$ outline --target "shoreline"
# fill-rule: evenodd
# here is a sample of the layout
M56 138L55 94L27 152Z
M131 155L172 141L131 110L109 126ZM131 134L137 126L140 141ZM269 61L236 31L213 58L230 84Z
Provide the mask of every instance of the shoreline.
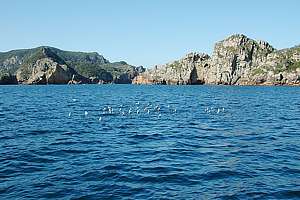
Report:
M77 85L127 85L146 86L214 86L229 87L233 86L244 87L249 87L253 86L266 87L272 86L273 87L286 87L284 86L293 87L299 87L300 85L300 83L296 84L245 84L239 85L235 84L231 85L225 84L147 84L121 83L110 83L102 84L92 83L74 84L25 84L19 83L21 84L0 84L0 86L45 86L52 85L59 86L68 85L72 86Z

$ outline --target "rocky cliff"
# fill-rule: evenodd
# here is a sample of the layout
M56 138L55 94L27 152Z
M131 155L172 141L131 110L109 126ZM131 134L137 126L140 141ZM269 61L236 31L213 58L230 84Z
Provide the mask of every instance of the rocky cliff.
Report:
M16 73L17 80L21 83L30 84L67 84L71 80L73 75L78 75L76 71L68 66L63 60L48 48L41 48L27 59L17 70Z
M135 78L133 82L137 84L143 84L147 83L156 84L213 84L236 85L257 85L266 84L270 85L279 84L289 84L294 85L300 83L300 46L282 50L275 50L269 43L262 41L256 41L241 34L233 35L220 42L216 43L212 56L200 53L191 53L179 60L160 66L156 66L140 75Z
M134 79L133 83L145 83L166 84L193 84L202 83L203 80L198 76L202 73L197 69L201 69L198 67L206 64L205 63L211 58L206 54L189 53L191 54L186 55L183 59L166 64L167 65L156 66L152 69L146 71L138 76Z
M80 52L65 51L55 48L45 46L32 49L15 50L8 52L0 53L0 84L14 84L18 83L29 84L64 84L68 83L72 84L83 83L131 83L133 78L141 71L141 68L132 66L123 61L121 62L110 63L107 59L95 52L90 53Z

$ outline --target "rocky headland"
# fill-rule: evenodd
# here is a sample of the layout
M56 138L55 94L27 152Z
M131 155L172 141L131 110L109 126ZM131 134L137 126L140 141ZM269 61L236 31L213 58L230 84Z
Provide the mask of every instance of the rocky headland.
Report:
M0 84L82 84L114 83L123 84L130 84L137 75L145 71L144 67L137 67L130 65L123 61L111 63L101 55L95 52L91 53L66 51L51 47L46 47L42 46L37 48L16 50L0 53Z
M300 85L300 46L281 50L277 50L268 43L264 41L257 41L249 38L241 34L237 34L229 37L215 44L214 50L212 56L202 53L190 53L181 59L163 65L155 66L134 78L133 83L138 84L210 84L233 85Z

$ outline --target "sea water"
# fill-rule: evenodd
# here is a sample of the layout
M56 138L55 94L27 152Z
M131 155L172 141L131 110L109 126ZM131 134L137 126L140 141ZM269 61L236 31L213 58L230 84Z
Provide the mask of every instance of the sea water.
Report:
M0 86L0 199L300 199L300 87L295 87L179 86L123 85L68 85L22 86Z

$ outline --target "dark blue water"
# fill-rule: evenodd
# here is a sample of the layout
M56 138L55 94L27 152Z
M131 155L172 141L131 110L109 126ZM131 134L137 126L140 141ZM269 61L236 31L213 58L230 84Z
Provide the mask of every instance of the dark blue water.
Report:
M200 86L148 86L126 85L68 85L64 86L0 86L0 199L300 199L300 87L242 87Z

